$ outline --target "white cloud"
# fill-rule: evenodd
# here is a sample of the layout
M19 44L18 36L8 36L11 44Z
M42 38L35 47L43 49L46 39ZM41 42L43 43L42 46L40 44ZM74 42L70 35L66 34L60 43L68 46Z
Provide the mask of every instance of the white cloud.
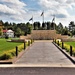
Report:
M75 19L74 20L75 16L75 15L71 16L73 15L67 11L71 9L73 10L74 9L75 5L75 0L39 0L39 4L45 12L45 17L47 18L51 17L51 15L55 14L56 15L57 23L58 21L64 23L64 25L69 25L66 23L68 23L72 20L74 21ZM75 13L74 11L71 12L73 13L74 12ZM66 21L66 22L65 23L65 21ZM72 19L71 19L71 18L72 18Z
M26 14L25 8L26 10L25 6L27 5L23 2L19 0L0 0L0 2L3 4L0 4L0 15L2 18L3 20L5 15L5 19L9 19L12 20L13 18L13 22L15 20L20 20L20 21L24 20L24 16L26 16L23 14Z
M0 13L7 14L18 14L16 11L6 6L7 5L0 4Z
M60 21L63 25L64 26L69 26L69 25L71 21L75 21L75 17L73 16L71 16L67 18L59 18L61 19L57 18L55 19L57 24L59 24Z
M0 0L0 17L1 19L12 20L13 22L16 21L24 22L29 20L32 16L33 14L34 20L35 21L42 21L42 17L40 16L42 12L43 9L45 13L44 16L45 14L45 21L51 21L53 17L52 15L54 15L55 13L56 17L56 23L61 22L65 25L69 25L68 24L72 19L74 22L75 15L73 13L75 13L75 11L74 12L73 9L74 11L75 9L75 0L30 0L33 1L38 2L38 6L40 6L39 10L38 11L33 11L31 11L28 9L32 7L30 7L27 9L26 6L28 7L26 3L22 2L25 0L21 1L23 0ZM32 9L35 9L36 7L36 10L38 9L37 8L36 6L35 8L33 7ZM68 10L71 10L73 11L72 12L71 14L71 11L70 12ZM29 5L31 6L32 4ZM73 14L73 16L71 15Z
M27 5L19 0L0 0L3 2L9 3L13 4L17 6L17 5L21 6L25 6Z
M67 0L39 0L39 4L41 5L43 9L48 10L52 10L52 13L54 10L55 13L52 14L55 14L56 13L57 15L58 13L61 14L61 12L66 15L67 17L69 14L66 9L67 8L72 8L71 3L73 3L72 1L69 5L67 2ZM63 13L63 12L64 12L65 13Z

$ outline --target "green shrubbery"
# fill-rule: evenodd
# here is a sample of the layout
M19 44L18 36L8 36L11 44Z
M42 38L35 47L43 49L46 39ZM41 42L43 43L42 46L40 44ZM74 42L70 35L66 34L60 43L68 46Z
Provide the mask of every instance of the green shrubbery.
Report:
M0 55L0 60L5 60L13 58L15 55L16 57L16 52L15 48L9 51L7 51ZM18 52L21 52L22 51L24 46L22 45L24 44L18 46Z
M2 60L11 59L12 57L13 56L9 53L5 53L0 56L0 60Z
M6 60L11 59L16 56L16 48L10 50L9 51L7 50L3 53L0 55L0 60ZM24 51L24 44L22 44L16 47L18 47L18 53L20 53L23 49ZM30 46L31 42L31 40L25 43L26 47L29 46Z
M64 44L64 48L66 51L66 52L70 53L70 45L69 45L65 43ZM72 46L72 51L74 57L75 55L75 47ZM62 42L60 40L59 44L60 47L62 47ZM58 42L59 40L55 40L58 45Z

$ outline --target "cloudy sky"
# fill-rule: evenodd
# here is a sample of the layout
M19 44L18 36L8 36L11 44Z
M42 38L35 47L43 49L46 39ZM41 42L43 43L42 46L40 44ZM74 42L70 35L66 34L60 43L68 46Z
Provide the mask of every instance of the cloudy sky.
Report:
M69 21L75 21L75 0L0 0L0 19L4 21L5 22L7 21L12 22L16 22L16 23L20 22L18 23L23 22L28 22L29 20L32 16L33 14L34 21L38 21L42 22L42 17L40 16L43 10L44 10L45 21L49 21L51 22L53 18L52 14L53 15L55 15L55 21L57 25L60 21L64 26L69 26L67 25L71 22Z

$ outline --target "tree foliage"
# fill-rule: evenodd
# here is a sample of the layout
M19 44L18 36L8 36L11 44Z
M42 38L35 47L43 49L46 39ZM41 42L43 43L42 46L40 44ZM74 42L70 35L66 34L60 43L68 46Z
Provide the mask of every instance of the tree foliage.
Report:
M73 21L71 21L68 27L63 27L63 24L60 22L57 26L56 23L52 22L45 22L41 24L40 22L35 22L32 24L31 25L28 21L25 25L25 23L13 23L5 22L5 23L1 20L0 19L0 23L1 21L4 26L4 29L12 29L14 32L16 37L17 36L24 35L31 34L32 29L37 30L54 30L54 28L57 32L58 33L64 35L75 35L75 25ZM1 31L0 34L1 36Z

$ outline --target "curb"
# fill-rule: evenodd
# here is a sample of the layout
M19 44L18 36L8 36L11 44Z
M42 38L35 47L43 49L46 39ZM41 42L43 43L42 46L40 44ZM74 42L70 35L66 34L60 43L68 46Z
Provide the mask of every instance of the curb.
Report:
M74 65L75 63L75 58L71 56L63 49L56 44L57 43L51 42L64 54Z
M44 68L49 67L51 68L52 67L56 68L54 67L61 68L75 68L75 65L67 65L55 64L11 64L13 65L6 64L2 64L1 66L0 64L0 68L17 68L15 67L20 68L20 67L24 68L22 67L29 68L27 67L31 68L30 67L32 68L37 67L35 68L42 67L46 67Z
M13 62L11 61L0 61L0 64L13 64Z

